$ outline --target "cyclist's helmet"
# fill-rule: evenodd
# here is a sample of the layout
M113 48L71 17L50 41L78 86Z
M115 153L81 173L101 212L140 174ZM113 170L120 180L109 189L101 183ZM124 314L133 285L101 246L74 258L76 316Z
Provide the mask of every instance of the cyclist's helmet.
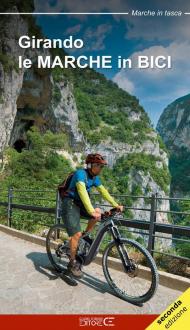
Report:
M92 163L90 164L96 163L104 165L107 165L107 163L104 157L101 155L97 153L93 154L88 154L86 160L86 164Z

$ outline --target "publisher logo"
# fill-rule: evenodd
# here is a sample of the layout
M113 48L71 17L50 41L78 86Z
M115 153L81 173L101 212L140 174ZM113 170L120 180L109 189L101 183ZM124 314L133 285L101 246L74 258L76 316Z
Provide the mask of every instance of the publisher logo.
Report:
M102 327L103 326L110 327L108 326L112 326L116 325L114 323L115 317L112 317L108 316L106 317L80 317L79 320L79 325L82 326L91 326L93 327L98 326Z

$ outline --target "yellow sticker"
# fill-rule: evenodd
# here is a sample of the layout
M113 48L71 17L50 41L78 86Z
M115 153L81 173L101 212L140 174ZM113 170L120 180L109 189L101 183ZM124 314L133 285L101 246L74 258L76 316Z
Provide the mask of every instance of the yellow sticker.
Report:
M180 297L176 299L174 303L173 303L150 325L145 329L147 330L164 330L168 329L173 330L189 330L190 328L190 288L188 288Z

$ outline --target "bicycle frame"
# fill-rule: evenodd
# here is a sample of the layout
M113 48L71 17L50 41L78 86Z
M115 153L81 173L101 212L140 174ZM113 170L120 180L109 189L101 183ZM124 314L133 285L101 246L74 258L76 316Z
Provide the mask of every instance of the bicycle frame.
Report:
M121 246L122 244L120 239L121 237L117 227L115 224L113 219L108 219L100 224L98 231L94 240L90 248L89 253L85 256L83 265L89 265L95 256L97 251L99 248L105 234L105 233L109 231L112 235L112 236L116 243L117 248L121 258L123 264L125 269L128 270L129 264L129 258L127 253L126 250L124 255L122 248L121 250Z
M149 300L155 293L158 283L158 274L155 263L148 251L138 243L130 239L123 238L119 231L118 225L122 224L122 217L120 217L115 214L103 214L102 218L97 231L96 236L91 245L85 246L83 242L79 242L79 247L77 255L82 266L83 265L89 265L93 260L99 250L100 245L106 232L110 233L113 239L105 248L102 258L103 260L102 265L105 277L108 283L118 296L125 299L126 301L138 303L143 303ZM132 254L130 258L130 246L134 247L143 254L147 262L151 272L151 281L150 286L145 294L135 297L130 295L122 289L116 285L108 268L113 267L109 263L113 255L115 258L115 252L118 252L118 256L116 256L118 262L120 261L118 270L124 272L130 277L138 277L138 263L133 258ZM51 246L51 239L54 240L56 239L50 235L56 230L63 230L65 226L61 225L52 226L47 236L46 243L47 252L51 263L56 270L63 273L63 275L71 277L72 281L72 272L64 267L66 266L65 260L60 260L59 258L70 258L70 250L69 241L58 244L57 242ZM58 256L59 261L54 260L54 254ZM52 255L51 247L53 251L54 250ZM60 248L63 247L63 250ZM142 283L143 287L144 283Z

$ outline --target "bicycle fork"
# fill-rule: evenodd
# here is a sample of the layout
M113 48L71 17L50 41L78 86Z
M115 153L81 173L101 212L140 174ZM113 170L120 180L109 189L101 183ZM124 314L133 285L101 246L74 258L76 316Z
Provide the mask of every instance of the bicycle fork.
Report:
M110 231L116 244L117 249L123 265L125 271L128 272L129 272L131 268L131 264L130 259L127 252L125 247L121 240L121 236L117 227L116 227L113 222L111 228L110 226Z

